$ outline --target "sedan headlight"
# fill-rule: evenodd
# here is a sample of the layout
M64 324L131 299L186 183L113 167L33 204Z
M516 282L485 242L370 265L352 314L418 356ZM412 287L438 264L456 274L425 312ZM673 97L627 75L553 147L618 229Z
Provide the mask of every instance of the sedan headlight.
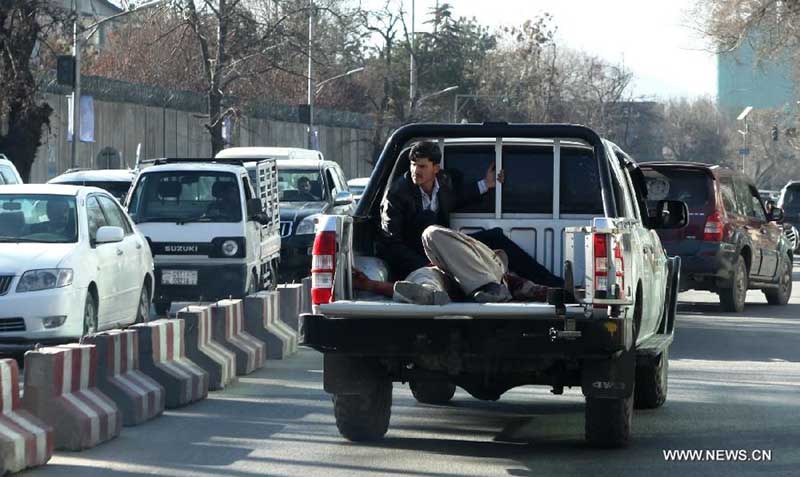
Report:
M299 224L295 232L295 235L306 235L315 233L315 223L320 214L315 214L307 217L302 220Z
M41 269L39 270L31 270L24 273L20 280L16 290L18 293L35 291L56 288L64 287L72 284L73 280L73 269Z

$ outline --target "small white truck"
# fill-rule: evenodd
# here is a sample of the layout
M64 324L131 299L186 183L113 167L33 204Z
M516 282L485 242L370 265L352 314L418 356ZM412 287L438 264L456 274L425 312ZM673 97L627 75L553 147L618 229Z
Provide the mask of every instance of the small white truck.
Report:
M173 301L212 301L233 297L240 297L258 290L274 287L280 251L279 216L277 194L277 174L275 160L245 161L238 159L165 159L143 161L126 203L129 215L148 239L155 261L155 285L154 304L159 315L165 315Z
M397 129L386 145L353 217L326 215L319 219L313 248L312 289L314 312L303 316L302 343L324 353L324 389L333 396L336 423L342 435L353 441L380 439L388 430L393 382L408 382L417 401L443 404L452 398L457 385L478 399L496 400L510 388L532 384L549 386L558 395L567 387L579 386L585 396L586 440L599 447L616 447L628 443L633 407L656 408L665 402L667 391L668 348L673 339L680 261L665 254L655 229L685 227L688 214L684 202L662 201L648 211L644 179L635 162L618 147L582 125L479 124L413 124ZM575 286L549 290L547 302L476 303L455 301L441 307L398 303L365 295L352 288L352 269L383 264L379 276L392 276L380 252L380 205L393 181L409 169L407 146L418 139L439 141L444 170L455 170L468 181L482 178L489 163L505 173L505 181L475 204L450 215L450 228L467 232L498 228L549 270Z

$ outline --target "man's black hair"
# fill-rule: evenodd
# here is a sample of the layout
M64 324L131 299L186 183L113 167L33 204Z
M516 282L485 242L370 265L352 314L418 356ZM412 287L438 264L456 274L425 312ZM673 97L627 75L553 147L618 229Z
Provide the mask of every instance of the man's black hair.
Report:
M412 145L409 155L410 162L417 162L415 160L427 158L434 164L440 164L441 160L441 151L437 143L430 141L418 141Z
M298 186L301 183L308 182L310 185L310 180L309 178L305 176L302 176L298 178L296 183L297 183Z

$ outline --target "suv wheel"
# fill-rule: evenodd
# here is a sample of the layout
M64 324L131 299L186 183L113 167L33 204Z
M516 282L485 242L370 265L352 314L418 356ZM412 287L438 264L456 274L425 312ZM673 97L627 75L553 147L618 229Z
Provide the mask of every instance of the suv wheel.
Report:
M668 348L666 348L658 357L645 361L640 366L637 362L635 381L634 406L638 409L654 409L663 405L667 398L668 386L668 369L669 365Z
M342 436L352 441L374 441L382 438L388 430L391 412L392 394L392 383L388 380L382 380L377 382L373 391L368 394L336 394L332 397L337 428Z
M781 262L780 275L778 287L774 289L763 290L767 300L770 305L786 305L791 297L792 287L792 264L788 257L784 255L784 258Z
M588 443L592 446L609 448L626 446L630 439L634 395L627 398L616 399L594 398L586 397L585 416L585 436Z
M444 404L450 401L454 396L456 388L455 384L449 382L439 381L411 381L410 386L413 396L418 402L428 404Z
M748 287L748 271L743 257L740 255L734 265L734 274L730 288L721 288L719 291L720 302L724 311L729 312L739 312L743 311Z

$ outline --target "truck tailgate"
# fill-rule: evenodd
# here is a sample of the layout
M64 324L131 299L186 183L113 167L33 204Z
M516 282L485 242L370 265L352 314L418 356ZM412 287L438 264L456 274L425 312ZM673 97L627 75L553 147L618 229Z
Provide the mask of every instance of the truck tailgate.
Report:
M406 304L387 301L353 301L343 300L318 306L320 313L330 317L345 318L361 318L388 319L392 318L425 319L435 318L446 319L519 319L542 318L553 319L556 315L556 310L554 306L546 303L452 303L445 305L424 305ZM572 314L578 312L583 313L583 305L567 305L567 313Z

